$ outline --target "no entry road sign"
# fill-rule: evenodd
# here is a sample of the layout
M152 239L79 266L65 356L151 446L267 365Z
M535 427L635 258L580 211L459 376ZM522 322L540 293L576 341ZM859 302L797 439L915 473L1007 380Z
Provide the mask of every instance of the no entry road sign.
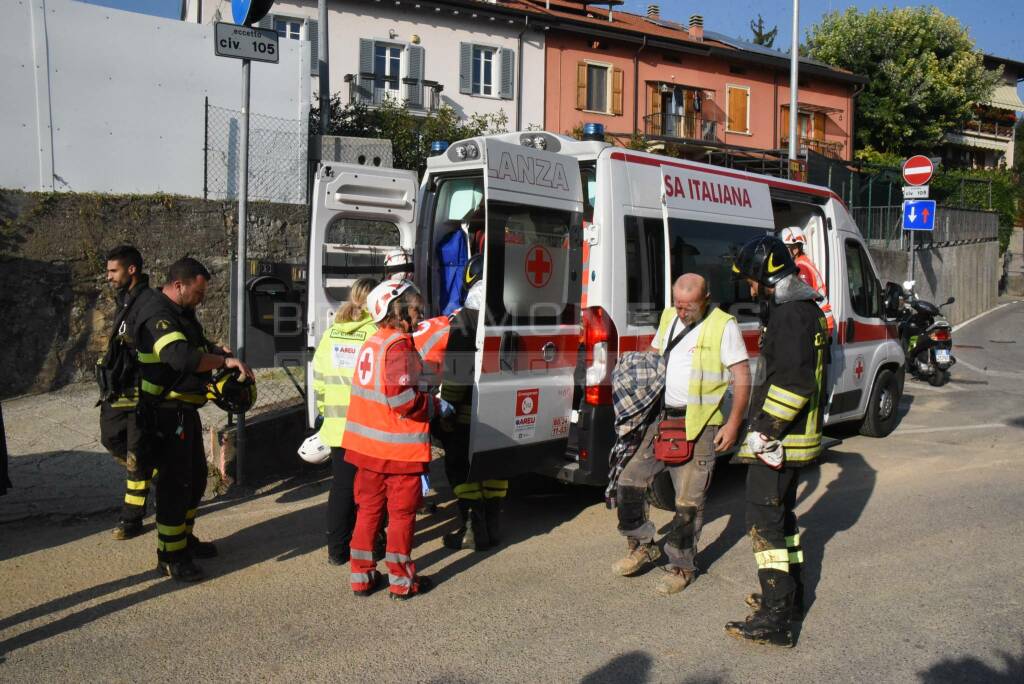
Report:
M927 184L930 180L933 174L934 166L930 159L922 155L914 155L905 161L902 168L904 180L910 185L919 186Z

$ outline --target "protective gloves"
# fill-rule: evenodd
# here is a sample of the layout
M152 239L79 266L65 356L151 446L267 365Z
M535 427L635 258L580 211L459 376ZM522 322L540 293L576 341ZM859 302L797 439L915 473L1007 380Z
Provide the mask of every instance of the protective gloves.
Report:
M746 441L747 446L753 454L766 465L776 470L781 469L784 463L784 449L780 441L762 433L754 431L750 431L747 436Z
M443 399L439 399L440 412L441 418L446 418L454 415L455 411L455 407L449 402Z

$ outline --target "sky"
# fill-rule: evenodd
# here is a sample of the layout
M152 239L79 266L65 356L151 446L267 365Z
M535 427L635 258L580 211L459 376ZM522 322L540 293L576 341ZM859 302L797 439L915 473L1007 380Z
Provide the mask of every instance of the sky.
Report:
M985 53L1024 62L1024 4L1019 0L933 0L929 2L903 2L892 0L887 2L830 0L800 0L800 38L804 38L809 27L830 11L842 11L852 5L863 11L878 7L912 7L928 4L936 6L941 12L955 17L967 28L977 47ZM705 30L746 39L752 38L748 23L760 13L768 29L777 24L779 31L774 47L788 49L791 40L792 0L686 0L628 0L622 8L635 13L645 14L648 4L659 4L664 18L686 24L693 13L703 14Z

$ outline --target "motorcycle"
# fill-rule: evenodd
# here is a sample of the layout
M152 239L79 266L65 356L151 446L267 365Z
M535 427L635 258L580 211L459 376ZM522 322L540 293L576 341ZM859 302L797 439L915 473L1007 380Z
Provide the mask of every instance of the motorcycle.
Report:
M920 380L926 380L933 386L940 387L950 380L949 369L957 362L952 353L952 327L941 313L941 308L956 302L953 296L944 303L938 306L919 298L914 289L915 281L905 281L901 286L891 282L887 283L885 293L885 309L896 319L901 345L905 353L906 367L912 376Z

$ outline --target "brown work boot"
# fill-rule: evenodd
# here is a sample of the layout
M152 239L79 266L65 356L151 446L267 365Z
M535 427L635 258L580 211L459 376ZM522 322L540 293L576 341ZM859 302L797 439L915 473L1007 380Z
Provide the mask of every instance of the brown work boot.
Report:
M641 543L635 539L628 539L629 552L626 557L614 563L612 567L613 573L620 576L631 576L641 571L649 564L656 562L661 556L661 549L653 543Z
M688 586L695 581L696 573L673 566L665 567L665 573L658 582L656 586L656 591L662 595L669 595L681 592Z

